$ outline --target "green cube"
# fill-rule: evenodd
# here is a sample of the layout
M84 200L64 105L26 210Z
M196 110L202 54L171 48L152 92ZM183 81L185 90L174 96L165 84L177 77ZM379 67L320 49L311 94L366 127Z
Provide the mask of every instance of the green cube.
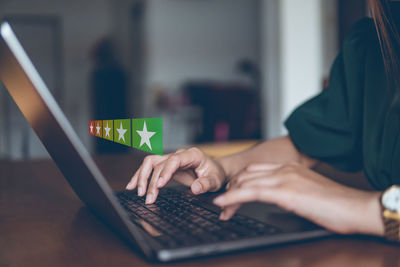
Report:
M114 142L120 143L120 144L128 146L131 146L131 119L124 119L120 120L114 120Z
M103 120L102 125L103 123L103 138L109 140L109 141L113 141L113 135L114 131L113 130L113 120Z
M163 127L162 118L141 118L139 119L132 119L132 129L133 147L140 150L159 155L163 155Z

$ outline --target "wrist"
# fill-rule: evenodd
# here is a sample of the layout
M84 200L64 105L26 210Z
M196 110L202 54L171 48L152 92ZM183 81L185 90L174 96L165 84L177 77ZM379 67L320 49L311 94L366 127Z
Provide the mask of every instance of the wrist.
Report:
M360 209L361 213L359 216L361 227L358 232L362 234L368 234L378 236L384 236L384 223L382 217L382 210L380 200L381 192L365 192L366 196L365 201L365 207L362 209Z

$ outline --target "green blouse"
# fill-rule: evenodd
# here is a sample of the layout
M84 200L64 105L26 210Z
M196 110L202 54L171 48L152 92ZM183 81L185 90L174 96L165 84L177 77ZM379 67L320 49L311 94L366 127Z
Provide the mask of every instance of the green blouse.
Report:
M293 142L298 149L307 155L327 163L341 170L349 172L363 170L370 183L377 189L384 189L393 184L400 184L400 165L399 118L397 112L389 107L391 99L385 76L385 72L378 39L374 24L372 19L363 19L356 24L350 33L332 67L329 86L318 95L300 106L286 120L285 125Z

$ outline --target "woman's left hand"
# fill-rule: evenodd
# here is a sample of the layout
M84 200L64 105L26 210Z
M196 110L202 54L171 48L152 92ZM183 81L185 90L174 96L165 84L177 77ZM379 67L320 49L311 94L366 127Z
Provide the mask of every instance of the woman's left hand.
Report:
M223 208L220 218L224 220L230 219L242 203L255 201L271 203L305 218L325 228L338 233L347 234L362 233L382 236L384 231L380 213L379 193L359 190L339 184L319 174L312 170L297 163L292 163L283 165L262 163L250 165L237 175L231 179L227 186L228 191L214 200L215 204Z

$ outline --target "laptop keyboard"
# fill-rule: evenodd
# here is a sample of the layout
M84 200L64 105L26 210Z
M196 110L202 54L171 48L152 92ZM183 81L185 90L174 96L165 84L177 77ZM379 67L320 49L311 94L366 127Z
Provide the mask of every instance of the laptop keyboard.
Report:
M155 235L155 239L163 245L169 247L196 245L204 243L211 243L252 237L256 237L262 235L271 235L280 232L278 228L253 219L248 217L236 214L230 221L223 221L219 220L219 214L206 207L204 203L191 193L182 191L175 190L171 188L166 188L161 190L155 204L145 205L145 197L138 197L136 192L130 191L124 191L116 194L120 202L130 215L143 220L160 234ZM135 219L131 221L138 224Z

